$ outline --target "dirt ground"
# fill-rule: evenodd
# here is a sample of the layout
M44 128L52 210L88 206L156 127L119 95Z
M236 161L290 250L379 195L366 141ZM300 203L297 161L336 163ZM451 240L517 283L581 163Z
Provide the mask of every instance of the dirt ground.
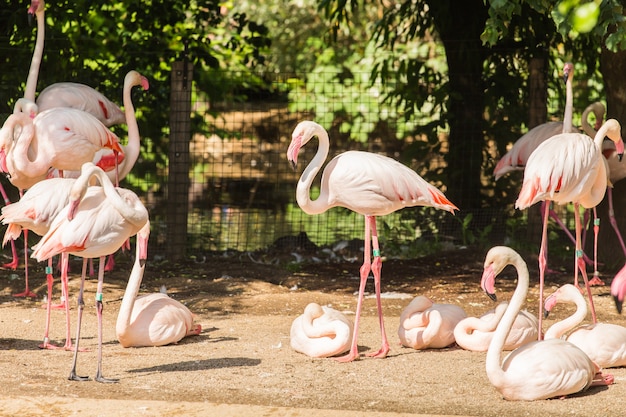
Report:
M626 368L611 369L616 383L608 388L594 388L582 394L563 399L529 402L505 402L486 379L483 353L468 352L454 346L445 349L421 351L400 347L397 334L400 313L414 296L425 295L437 302L461 305L468 315L479 315L494 305L479 288L485 250L457 249L414 260L386 260L383 265L383 291L388 295L383 301L387 331L393 349L385 360L366 358L350 363L339 363L331 359L313 359L293 351L288 341L291 323L310 301L332 306L353 318L360 262L317 263L310 261L295 263L291 255L273 258L234 253L209 255L178 265L152 260L148 262L141 293L154 292L164 285L171 296L187 305L196 314L203 333L167 347L122 349L114 336L115 319L133 260L126 254L116 254L117 268L106 276L103 375L120 379L118 384L68 381L73 352L37 349L43 334L45 313L41 299L16 299L10 294L23 290L23 271L0 270L0 415L131 415L265 415L280 416L415 415L522 416L543 414L553 416L611 416L623 414L623 400L626 396ZM93 376L96 368L96 322L93 301L96 279L87 280L85 312L81 346L89 350L79 353L78 374ZM374 299L366 299L359 342L362 353L378 349L380 341ZM607 286L593 288L600 321L626 325L626 317L617 314ZM508 268L497 282L499 300L508 300L514 287L514 271ZM72 335L76 319L76 298L80 260L73 260L71 280ZM53 310L51 338L56 342L64 343L64 313ZM41 297L46 292L42 267L32 263L32 285ZM564 272L548 276L547 292L572 279L572 273ZM531 287L526 308L536 313L537 290ZM532 276L536 277L536 257L525 255ZM571 311L560 307L547 322L564 317ZM602 277L610 284L611 274ZM55 298L61 293L58 283Z

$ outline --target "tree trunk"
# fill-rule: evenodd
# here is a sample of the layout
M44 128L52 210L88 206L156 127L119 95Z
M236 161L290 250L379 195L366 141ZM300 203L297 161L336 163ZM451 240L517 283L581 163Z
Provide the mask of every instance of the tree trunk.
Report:
M465 213L481 208L481 177L485 146L483 113L484 109L484 86L482 80L483 66L487 51L483 46L480 39L488 14L483 0L433 0L427 2L437 30L445 47L448 66L449 82L448 120L450 129L449 138L449 152L447 156L447 188L446 195Z
M626 83L624 83L624 75L626 71L626 50L614 53L603 48L600 58L600 67L604 81L607 106L607 118L614 118L622 123L622 137L624 137L624 129L626 121ZM609 222L608 213L608 202L606 196L597 208L598 214L601 220L598 254L599 261L605 264L604 270L612 270L616 268L620 268L624 265L625 255ZM613 195L614 209L619 230L626 231L626 181L619 181L614 184ZM588 253L592 253L591 241L586 246Z

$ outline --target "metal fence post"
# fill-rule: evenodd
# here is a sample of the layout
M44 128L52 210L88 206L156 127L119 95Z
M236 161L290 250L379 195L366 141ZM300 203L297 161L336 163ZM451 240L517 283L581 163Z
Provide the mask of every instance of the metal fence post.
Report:
M168 179L167 196L167 255L169 260L176 261L185 257L185 251L187 243L187 226L189 206L190 170L190 156L189 147L191 139L191 96L193 73L193 65L187 61L178 61L173 63L171 77L170 116L169 126L170 130Z

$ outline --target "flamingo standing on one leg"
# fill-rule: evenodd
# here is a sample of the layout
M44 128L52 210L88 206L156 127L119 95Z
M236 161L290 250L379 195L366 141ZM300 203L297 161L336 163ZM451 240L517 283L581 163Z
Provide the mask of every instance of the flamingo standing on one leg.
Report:
M378 313L382 342L381 349L369 356L384 358L390 350L384 327L380 290L381 261L376 226L376 217L388 214L405 207L416 206L431 206L454 213L458 208L447 199L442 192L427 182L414 171L391 158L366 152L354 151L345 152L332 159L323 171L319 198L310 200L310 186L329 153L329 137L325 129L317 123L310 121L303 121L297 125L292 135L292 140L287 152L287 158L294 168L297 166L297 158L301 147L307 144L314 136L318 137L319 144L317 153L300 178L296 190L296 199L302 210L308 214L319 214L333 207L342 206L365 216L364 262L360 270L360 285L355 317L354 334L350 351L347 355L337 359L344 362L355 360L359 357L357 341L359 323L366 282L370 272L373 272Z
M618 153L623 154L624 146L621 136L621 125L614 119L609 119L602 126L593 139L584 134L568 133L557 135L542 143L530 157L525 169L522 188L516 202L516 208L524 209L540 201L554 201L560 204L573 203L576 229L575 274L575 284L578 285L578 269L581 271L589 299L594 324L597 321L584 261L582 261L580 205L586 208L593 208L603 199L607 186L608 175L605 160L602 154L602 143L606 135L615 143ZM543 293L547 246L547 211L544 215L542 239L539 257L540 286L539 290L540 312L543 307ZM542 314L539 313L539 329L541 337Z
M545 333L546 340L552 338L561 339L568 332L566 340L575 345L585 352L594 363L603 368L626 366L626 327L610 323L596 323L577 327L585 318L588 312L586 301L577 288L571 284L565 284L545 299L545 312L546 316L551 312L558 302L574 303L577 309L574 314L553 324Z
M508 265L512 265L516 268L518 276L517 285L506 311L498 325L486 355L486 370L490 383L508 400L524 400L529 401L559 397L583 391L594 385L611 385L614 379L612 375L603 375L596 364L580 349L569 342L559 339L541 340L528 343L514 350L501 362L501 351L511 327L527 296L529 284L529 274L526 264L519 254L508 247L496 246L488 252L485 259L483 275L481 281L481 288L495 301L495 277Z
M99 382L117 382L117 380L102 377L102 298L104 274L104 258L119 249L128 238L137 234L148 222L148 212L135 193L129 190L114 187L110 180L103 170L89 162L84 164L81 171L85 173L74 183L70 195L70 202L55 219L47 232L33 249L32 257L40 261L58 254L81 256L85 258L100 257L100 264L96 297L96 309L98 321L98 362L95 380ZM83 270L78 301L78 314L76 347L73 364L69 379L74 380L85 380L89 378L76 375L76 366L83 308L84 304L82 299L85 275L85 270ZM95 176L102 186L89 186L89 180ZM66 268L67 262L63 262Z
M194 324L194 317L192 312L180 302L171 298L167 294L155 293L137 296L143 277L147 255L147 248L150 231L150 225L149 220L137 234L136 257L122 301L116 323L116 333L118 340L123 347L161 346L177 342L185 337L200 334L202 327L198 324Z

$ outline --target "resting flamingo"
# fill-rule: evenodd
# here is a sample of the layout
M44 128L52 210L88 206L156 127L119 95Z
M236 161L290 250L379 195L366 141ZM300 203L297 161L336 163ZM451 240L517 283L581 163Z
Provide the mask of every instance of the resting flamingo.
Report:
M508 400L524 400L529 401L559 397L583 391L594 385L608 385L613 383L613 375L603 375L596 364L581 350L569 342L559 339L541 340L528 343L512 351L501 361L501 352L510 329L527 296L529 284L529 274L526 264L518 253L508 247L496 246L489 250L485 259L481 287L491 298L495 300L495 277L508 265L512 265L516 268L518 276L516 288L505 313L498 325L486 355L486 370L490 383Z
M480 317L468 317L460 321L454 329L454 335L456 343L465 350L483 352L487 351L497 325L501 319L508 306L509 303L503 302ZM505 350L513 350L538 338L538 322L536 316L531 314L525 310L519 312L505 341L503 348Z
M522 188L516 202L516 208L524 209L540 201L554 201L560 204L573 203L576 229L576 244L574 270L575 274L575 284L578 285L578 273L580 268L589 298L593 322L597 321L590 287L588 281L585 264L582 260L581 225L579 207L592 208L602 201L607 187L608 176L605 159L602 154L602 143L605 136L615 142L618 154L623 154L624 146L621 136L621 125L614 119L609 119L601 127L593 139L584 134L566 133L554 136L541 144L529 159L525 169ZM544 215L542 238L539 259L540 285L539 289L540 311L543 307L543 293L545 269L547 258L547 211ZM542 317L540 312L538 323L541 331Z
M615 303L618 313L621 314L622 310L623 302L626 296L626 264L618 272L613 279L611 284L610 291Z
M398 334L400 341L403 346L412 348L417 350L428 349L435 349L448 347L455 342L454 333L454 329L459 321L467 317L463 309L456 305L435 303L427 297L423 296L416 296L403 310L400 317L400 324L398 330Z
M454 213L458 208L447 199L442 192L427 182L414 171L393 159L373 153L354 151L345 152L332 159L323 171L320 194L316 200L310 200L310 186L329 153L329 137L325 129L317 123L310 121L303 121L296 126L286 156L295 170L299 150L316 135L319 142L317 153L300 178L296 190L296 200L303 211L308 214L319 214L333 207L342 206L365 216L364 262L360 270L360 284L356 312L354 330L350 352L337 360L345 362L354 360L359 357L357 345L359 323L365 287L370 270L373 272L379 323L382 341L381 349L369 356L384 358L389 350L389 344L385 333L380 294L380 278L382 264L376 228L376 217L388 214L405 207L416 206L430 206ZM373 253L374 260L370 261Z
M545 333L545 339L563 339L575 345L585 352L589 358L599 366L603 368L626 366L626 327L610 323L597 323L575 327L584 321L588 311L586 302L578 288L571 284L565 284L545 299L545 311L546 317L559 302L573 303L577 306L574 314L553 324Z
M148 221L148 212L135 193L129 190L114 187L110 180L103 170L88 162L83 165L82 172L92 174L79 177L72 187L69 204L57 216L47 232L33 249L32 257L40 261L61 253L65 257L62 272L67 270L67 254L89 258L100 257L100 263L96 296L96 310L98 321L98 362L95 380L99 382L117 382L117 380L102 377L102 324L104 267L104 258L119 249L128 238L135 235ZM73 380L85 380L89 378L76 375L76 366L83 307L83 291L85 275L84 267L78 299L78 316L76 342L73 366L69 378ZM102 186L89 186L89 182L95 176Z
M350 349L353 329L353 323L342 313L328 306L321 306L316 303L309 303L305 308L303 314L295 318L291 325L290 334L290 345L296 351L315 358L322 358L334 356L344 353Z
M122 301L116 323L116 333L118 340L123 347L161 346L178 342L185 337L200 334L202 327L198 324L194 324L194 317L192 312L180 302L171 298L167 294L161 293L148 294L137 297L144 273L147 256L147 248L150 231L150 222L148 221L137 234L136 257Z

